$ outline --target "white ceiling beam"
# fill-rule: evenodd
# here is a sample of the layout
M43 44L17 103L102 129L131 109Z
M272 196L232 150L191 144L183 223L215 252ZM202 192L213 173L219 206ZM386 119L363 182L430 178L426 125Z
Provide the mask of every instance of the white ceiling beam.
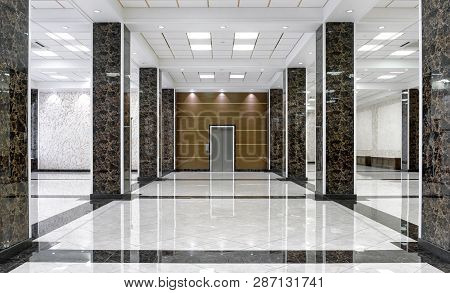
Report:
M38 59L40 60L33 59L30 63L30 67L33 70L47 70L54 69L59 71L63 71L86 70L91 70L92 64L90 60L76 60L78 59L70 60L54 60Z
M283 70L285 67L285 60L281 59L277 60L273 59L209 59L203 60L195 59L197 60L187 59L159 59L159 66L161 70L172 70L174 69L179 70L183 68L185 72L194 71L194 72L209 71L221 71L219 70L230 71L257 72L263 69L268 69Z
M394 69L398 68L417 69L419 68L419 60L415 59L388 59L384 58L382 59L357 59L355 63L356 64L356 68L361 69Z
M34 81L32 85L40 90L51 89L90 89L91 85L90 81L80 82L63 82L59 81L53 82L46 82Z
M286 60L286 66L292 66L296 65L292 62L299 59L300 54L305 55L302 57L306 57L307 52L306 51L308 50L304 50L307 45L309 45L309 41L315 40L315 33L304 33L302 37L288 56Z
M343 22L357 22L367 15L372 8L380 1L376 0L357 0L359 1L351 0L329 0L325 6L323 10L323 22L332 22L336 21ZM352 13L347 13L346 10L352 10Z
M240 22L246 22L248 23L256 21L258 22L262 21L266 22L275 21L292 21L290 20L301 21L320 22L322 18L322 9L318 8L271 8L270 12L264 9L246 8L209 8L205 9L199 8L181 8L177 9L169 8L123 8L124 23L130 23L153 22L183 22L187 21L199 23L206 23Z
M379 8L375 7L369 11L365 16L363 22L376 22L378 23L383 22L394 22L417 21L419 18L419 13L420 13L419 9L415 8ZM363 2L365 1L360 1Z
M359 90L401 90L406 88L410 88L415 86L414 83L408 83L388 82L371 82L365 83L357 82L356 85L356 89Z

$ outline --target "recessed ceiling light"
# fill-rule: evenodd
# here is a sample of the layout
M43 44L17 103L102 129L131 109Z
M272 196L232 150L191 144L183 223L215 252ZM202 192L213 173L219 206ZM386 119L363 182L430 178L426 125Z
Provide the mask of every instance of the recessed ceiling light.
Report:
M211 44L191 44L191 50L196 51L210 51L211 49Z
M392 79L396 77L396 75L382 75L378 77L376 78L378 79Z
M236 51L250 51L254 49L254 45L252 44L236 44L233 46L233 50Z
M182 71L184 71L184 68L179 69Z
M350 10L346 10L347 13L353 13L353 10L349 9Z
M241 79L245 77L245 75L243 74L230 74L229 78L232 79Z
M308 52L309 56L310 55L314 54L312 52Z
M224 89L220 89L220 92L223 93L224 91Z
M166 28L162 25L159 25L158 27L159 29L163 29Z
M211 37L209 32L188 32L187 35L189 39L210 39Z
M263 72L264 70L264 68L261 68L260 71Z
M288 29L290 27L286 26L281 27L284 29Z
M300 62L297 64L301 65L304 63Z
M200 78L203 79L214 79L215 75L211 73L202 73L204 74L199 74Z
M52 75L49 77L60 80L64 80L68 79L68 77L61 75Z
M364 45L357 50L359 51L376 51L383 47L383 45Z
M374 37L374 40L393 40L403 35L403 33L393 32L383 32Z
M58 56L57 54L51 51L45 50L36 50L32 52L39 56L44 57L54 57Z
M382 29L386 28L383 26L379 26L378 29L382 30Z
M223 25L219 27L221 28L219 29L226 29L228 27L224 25Z
M400 51L396 51L390 54L390 55L395 56L407 56L412 54L416 52L417 51L409 50L398 50Z
M255 91L253 90L255 89L250 89L251 92Z
M69 29L69 28L70 27L66 26L61 27L66 30Z
M132 55L137 55L137 53L135 52L133 52Z
M257 32L236 32L235 35L235 39L257 39L259 33Z
M94 13L101 13L101 10L93 10Z

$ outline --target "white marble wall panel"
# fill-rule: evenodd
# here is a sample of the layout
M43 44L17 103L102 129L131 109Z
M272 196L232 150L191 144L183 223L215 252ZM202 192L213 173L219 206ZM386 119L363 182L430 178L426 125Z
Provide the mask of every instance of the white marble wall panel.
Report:
M132 125L132 148L131 146L132 154L132 170L138 170L139 164L139 91L136 89L132 88L131 95L131 106L130 104L131 109Z
M51 92L39 91L38 148L38 169L45 169L70 170L89 170L91 167L92 133L92 121L91 98L89 91L65 91Z
M356 147L358 156L366 156L392 158L401 158L401 145L402 133L401 122L402 116L400 99L383 102L378 104L362 107L358 107L357 114L356 134L357 136Z
M316 150L316 115L315 111L308 111L307 114L307 162L315 162Z

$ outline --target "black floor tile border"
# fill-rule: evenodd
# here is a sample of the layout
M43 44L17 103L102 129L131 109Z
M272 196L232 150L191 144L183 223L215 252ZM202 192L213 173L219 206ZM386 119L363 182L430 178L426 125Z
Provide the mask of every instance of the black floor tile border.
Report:
M32 239L36 239L45 235L71 222L104 206L112 202L112 200L92 200L73 208L31 225Z
M138 199L307 199L306 195L298 196L144 196L140 195Z
M123 250L48 250L55 243L34 243L33 247L6 262L0 263L0 272L8 272L27 262L35 262L56 263L60 262L69 263L145 263L186 264L200 263L205 264L311 264L374 263L427 263L445 272L450 272L450 265L419 251L412 252L404 250L368 250L364 251L344 250L225 250Z

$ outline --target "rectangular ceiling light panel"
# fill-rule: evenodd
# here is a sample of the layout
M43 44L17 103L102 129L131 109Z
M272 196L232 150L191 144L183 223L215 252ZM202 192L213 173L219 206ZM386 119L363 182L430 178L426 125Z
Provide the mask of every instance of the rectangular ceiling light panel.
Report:
M393 40L403 35L403 33L393 32L384 32L382 33L381 33L376 36L375 36L374 40Z

